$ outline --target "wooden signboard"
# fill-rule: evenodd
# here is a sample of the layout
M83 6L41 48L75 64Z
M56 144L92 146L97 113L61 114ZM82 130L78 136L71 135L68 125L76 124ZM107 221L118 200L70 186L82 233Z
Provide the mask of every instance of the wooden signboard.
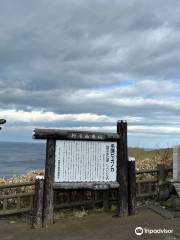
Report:
M56 140L55 163L55 174L54 181L57 182L117 182L117 143L115 142L88 141L67 140Z
M117 124L117 133L88 132L86 131L72 131L56 129L35 129L34 131L33 138L38 139L47 139L45 175L44 184L43 215L43 225L46 226L53 221L53 189L83 189L106 190L113 188L119 189L118 193L117 210L117 216L123 216L128 210L128 159L127 136L127 123L120 120Z

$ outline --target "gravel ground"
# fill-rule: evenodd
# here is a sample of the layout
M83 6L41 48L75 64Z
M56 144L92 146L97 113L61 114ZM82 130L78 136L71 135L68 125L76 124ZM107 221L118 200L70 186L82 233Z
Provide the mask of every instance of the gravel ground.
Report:
M93 213L81 218L70 217L59 220L57 220L55 224L45 229L30 229L30 225L27 223L8 222L8 220L0 220L0 239L3 240L58 240L116 240L147 239L180 239L180 218L178 218L167 220L152 211L148 209L143 208L139 209L137 215L129 217L117 218L113 218L111 213ZM140 227L150 229L164 229L174 230L173 234L143 234L137 237L134 231L136 227Z

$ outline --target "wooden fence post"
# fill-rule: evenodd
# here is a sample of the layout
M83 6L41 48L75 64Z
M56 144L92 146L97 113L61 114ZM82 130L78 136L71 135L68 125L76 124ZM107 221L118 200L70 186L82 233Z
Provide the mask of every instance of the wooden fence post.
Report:
M128 166L128 211L129 215L134 215L136 210L136 175L135 162L135 158L131 157L129 157Z
M109 202L109 190L103 190L103 209L106 211L108 211L110 207Z
M165 172L165 165L163 164L158 164L157 169L158 167L158 180L159 186L163 184L165 180L166 177Z
M43 193L44 187L44 176L37 176L35 182L35 192L33 204L33 213L32 224L32 228L41 228L42 226L42 222L43 206Z
M116 216L120 216L127 215L128 213L128 155L127 136L127 122L122 121L118 121L117 124L117 132L120 136L120 138L117 143L117 180L119 183L118 195L117 210Z
M46 153L46 160L45 171L44 190L44 196L43 215L43 227L47 227L49 225L47 224L52 224L54 220L53 218L54 212L54 205L53 207L54 197L53 185L54 179L55 161L55 147L56 141L53 139L49 139L47 140Z

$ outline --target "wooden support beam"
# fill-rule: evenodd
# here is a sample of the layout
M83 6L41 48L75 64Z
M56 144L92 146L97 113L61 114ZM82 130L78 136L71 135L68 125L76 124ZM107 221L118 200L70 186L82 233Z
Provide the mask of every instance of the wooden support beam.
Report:
M71 183L67 182L63 182L61 183L53 183L53 188L56 189L74 189L74 190L78 189L82 189L97 190L107 190L111 188L114 189L119 187L119 183L117 182L109 182L105 183L103 182L73 182Z
M38 176L36 177L35 186L35 191L33 207L33 213L32 224L32 228L40 228L42 227L43 207L43 199L44 183L44 177L42 176Z
M129 215L134 215L136 211L136 177L135 162L135 158L131 158L133 157L129 158L128 165L128 211Z
M53 194L54 196L53 189L54 176L55 160L55 147L56 141L53 139L49 139L47 140L46 151L46 160L45 171L44 188L44 192L43 217L43 227L47 227L48 225L53 223L54 208L53 205L54 199Z
M117 211L116 216L123 216L128 214L128 155L127 136L127 122L122 121L118 121L117 124L117 132L120 136L120 138L117 142L117 180L119 183L118 196L117 207Z
M108 211L110 207L109 198L109 190L103 190L103 209L106 211Z
M19 196L17 196L17 209L20 210L21 206L21 197Z
M36 139L45 139L72 140L77 140L96 141L115 141L119 140L119 134L115 133L106 133L98 132L80 131L75 131L56 129L35 129L33 133L33 138Z
M6 212L7 208L7 200L9 199L5 198L3 200L3 212Z
M158 167L158 176L159 186L163 184L165 180L166 177L165 172L165 165L163 164L158 164L157 169Z
M35 183L33 182L35 181L31 182L18 183L4 184L0 185L0 190L6 189L13 188L21 187L34 186Z

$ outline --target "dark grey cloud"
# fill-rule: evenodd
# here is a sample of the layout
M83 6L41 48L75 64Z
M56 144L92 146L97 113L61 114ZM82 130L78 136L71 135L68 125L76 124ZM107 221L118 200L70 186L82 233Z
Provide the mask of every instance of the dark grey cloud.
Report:
M11 0L9 1L1 1L0 6L0 103L1 115L6 110L21 110L25 112L37 111L52 112L56 114L78 114L87 113L107 116L112 119L125 118L132 118L130 122L131 126L141 126L142 131L147 134L147 130L143 130L143 126L162 126L179 128L178 120L180 115L180 92L179 88L180 64L180 19L179 14L180 2L176 0L172 1L168 0L150 1L133 0L123 1L114 0L110 1L100 0L85 1L81 0L77 1L73 0L63 1L57 0L49 1L45 0L37 1ZM101 122L81 121L50 121L45 124L41 118L35 122L39 126L67 126L71 127L76 126L86 127L114 126L112 121ZM13 127L13 124L23 124L21 121L11 119L8 127ZM26 122L29 127L33 125ZM133 120L140 117L139 121ZM24 131L27 131L24 124ZM168 132L173 135L173 131Z

